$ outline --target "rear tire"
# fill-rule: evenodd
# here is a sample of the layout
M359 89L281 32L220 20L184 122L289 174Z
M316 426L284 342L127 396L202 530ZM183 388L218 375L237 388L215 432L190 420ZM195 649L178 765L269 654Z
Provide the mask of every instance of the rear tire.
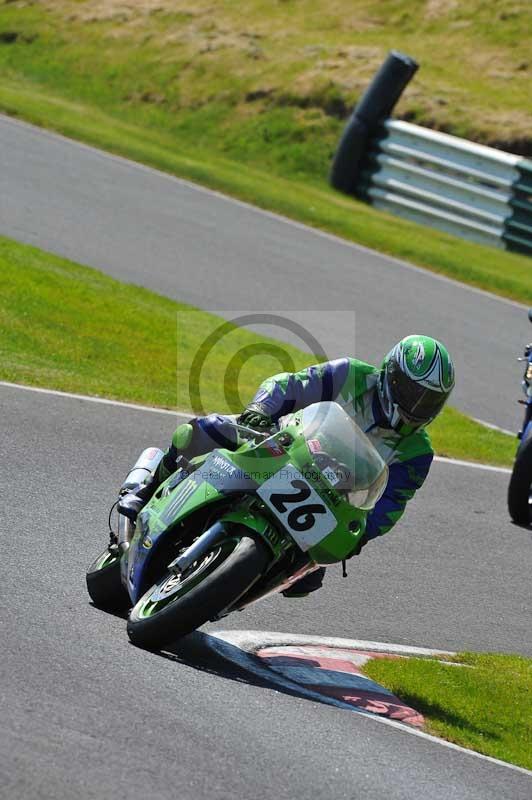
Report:
M532 507L530 504L530 500L532 493L532 433L530 433L520 447L517 454L512 473L508 490L508 506L510 515L515 523L522 525L526 525L530 524Z
M241 597L268 565L270 558L269 549L259 540L251 538L248 534L238 535L235 530L235 534L215 545L182 576L167 572L156 584L149 589L131 610L127 626L128 635L133 644L150 649L159 649L166 644L190 633L214 617Z
M110 612L123 612L132 605L128 594L121 581L120 554L111 552L107 548L90 566L86 574L87 589L95 606Z

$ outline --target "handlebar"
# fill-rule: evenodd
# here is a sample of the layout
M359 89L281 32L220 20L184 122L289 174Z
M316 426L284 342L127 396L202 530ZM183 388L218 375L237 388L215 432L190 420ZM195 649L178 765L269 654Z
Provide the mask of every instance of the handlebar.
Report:
M249 434L256 439L257 437L263 440L269 438L271 435L271 433L262 432L241 424L235 421L233 424L235 428Z

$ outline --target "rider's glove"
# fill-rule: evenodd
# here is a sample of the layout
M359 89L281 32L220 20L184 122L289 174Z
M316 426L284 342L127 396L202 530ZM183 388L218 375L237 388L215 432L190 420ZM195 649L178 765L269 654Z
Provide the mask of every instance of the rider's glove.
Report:
M238 419L237 422L251 428L260 430L269 428L272 426L273 422L272 418L268 415L254 410L245 410Z

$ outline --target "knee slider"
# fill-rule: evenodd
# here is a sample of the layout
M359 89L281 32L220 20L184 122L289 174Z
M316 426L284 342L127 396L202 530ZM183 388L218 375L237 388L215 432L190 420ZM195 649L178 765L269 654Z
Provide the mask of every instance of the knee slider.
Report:
M172 438L172 445L177 451L184 450L191 444L194 431L193 423L184 423L179 425L175 431Z

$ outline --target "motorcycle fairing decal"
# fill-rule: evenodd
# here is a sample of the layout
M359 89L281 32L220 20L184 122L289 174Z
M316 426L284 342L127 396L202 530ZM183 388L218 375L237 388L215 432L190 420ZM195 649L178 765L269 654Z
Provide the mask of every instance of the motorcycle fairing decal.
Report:
M322 501L320 497L301 472L289 463L263 484L256 492L273 514L281 523L302 550L306 551L328 536L337 526L337 521L333 513Z
M311 462L307 462L300 467L304 470L305 477L320 496L323 501L330 507L336 507L340 505L342 501L340 497L336 491L330 489L328 485L323 480L321 474ZM324 471L325 476L328 477L326 472ZM332 486L335 485L330 481Z
M263 442L263 447L265 447L273 457L278 458L276 457L281 457L285 454L285 450L273 439L270 439Z
M171 476L167 480L164 492L168 494L179 485L179 483L183 482L186 478L190 476L186 469L182 468L178 470Z
M160 517L160 521L166 526L172 524L178 513L198 487L195 481L186 481L179 486L175 491L170 502L166 507L163 514Z
M222 452L218 450L211 453L200 468L203 479L222 494L237 493L252 493L258 488L258 483L244 470L238 465L232 461Z

